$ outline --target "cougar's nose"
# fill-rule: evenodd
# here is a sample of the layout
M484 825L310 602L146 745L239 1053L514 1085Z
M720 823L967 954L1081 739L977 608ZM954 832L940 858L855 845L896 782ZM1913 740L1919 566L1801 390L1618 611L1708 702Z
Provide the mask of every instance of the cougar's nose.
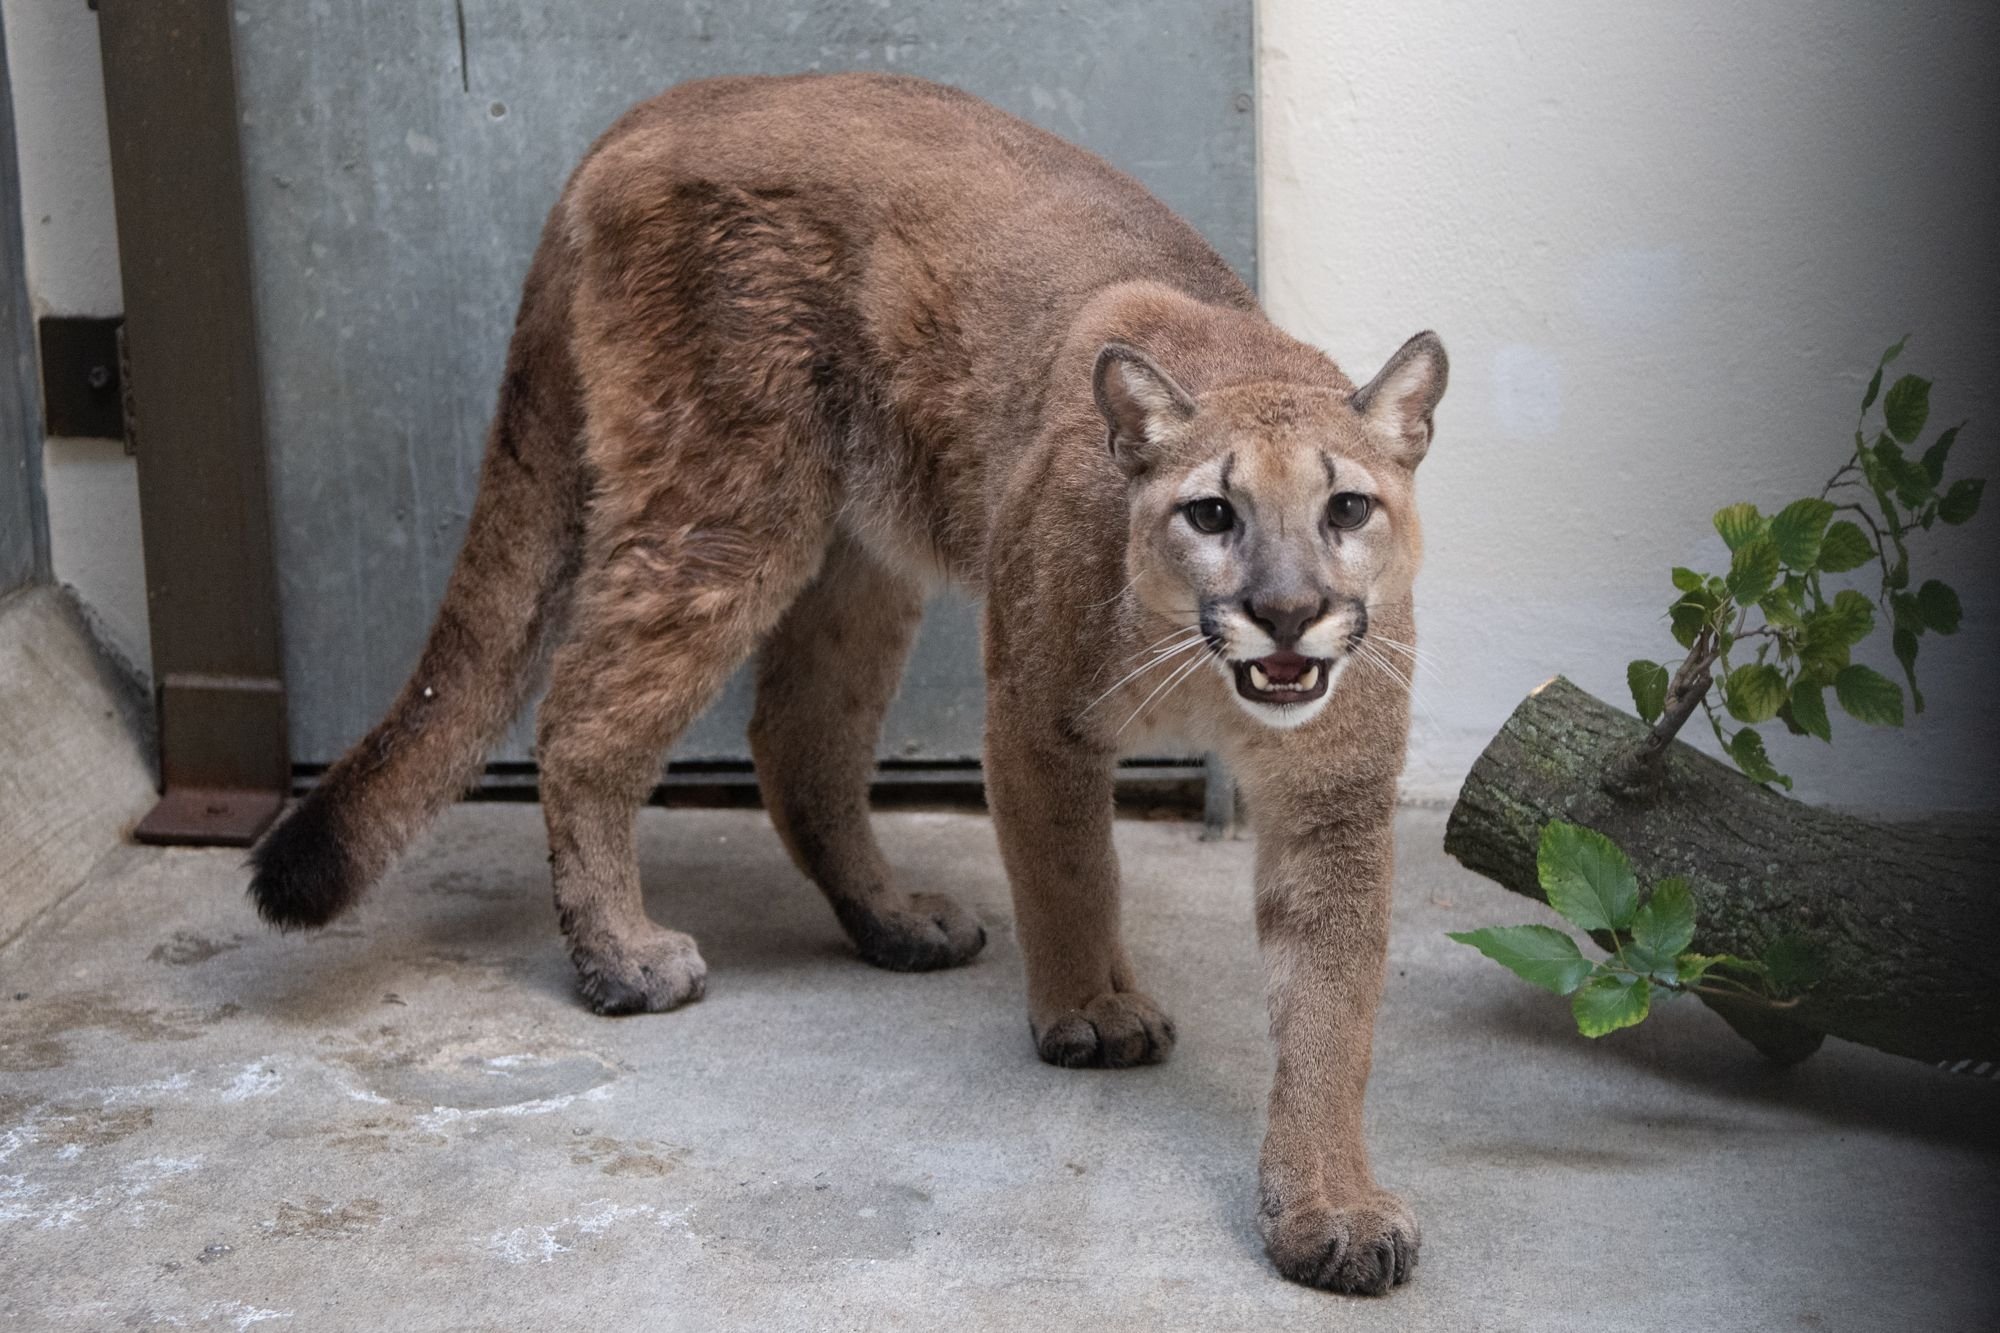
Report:
M1243 609L1253 622L1268 633L1280 649L1291 649L1296 645L1307 628L1328 612L1331 604L1324 598L1314 602L1290 602L1251 598L1244 602Z

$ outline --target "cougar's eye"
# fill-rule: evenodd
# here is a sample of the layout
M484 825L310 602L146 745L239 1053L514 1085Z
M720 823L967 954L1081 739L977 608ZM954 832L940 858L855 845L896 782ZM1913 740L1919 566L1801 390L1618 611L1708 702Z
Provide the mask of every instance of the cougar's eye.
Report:
M1189 523L1199 532L1212 535L1227 531L1235 525L1234 510L1226 500L1214 496L1191 501L1182 508Z
M1336 529L1354 529L1363 525L1372 513L1373 503L1371 498L1360 493L1345 492L1334 495L1328 504L1328 521Z

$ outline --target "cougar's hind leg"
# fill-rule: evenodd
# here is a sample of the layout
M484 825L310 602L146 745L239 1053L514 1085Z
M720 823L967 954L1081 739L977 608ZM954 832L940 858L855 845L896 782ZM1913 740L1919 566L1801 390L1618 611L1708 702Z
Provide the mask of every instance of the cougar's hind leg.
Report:
M817 579L789 610L761 652L750 739L758 780L773 823L800 869L818 884L864 961L899 971L931 970L966 963L985 945L985 931L971 911L944 894L897 890L870 823L868 793L881 721L895 693L921 613L922 589L845 538L836 538Z
M669 131L637 112L601 142L574 177L563 206L580 273L570 312L583 388L590 493L570 640L556 654L539 724L539 752L557 905L584 993L602 1013L668 1009L702 995L706 970L691 938L650 922L643 908L633 840L634 814L655 783L662 755L819 572L838 501L834 461L845 424L844 381L828 376L820 330L837 317L827 245L764 199L675 176Z
M634 815L657 781L662 756L781 616L786 605L811 578L823 551L824 521L809 496L780 501L786 484L772 477L760 503L737 514L703 514L699 479L688 477L669 509L689 518L630 532L582 574L571 639L555 654L550 689L540 711L538 748L556 902L583 994L599 1013L667 1010L702 996L706 969L691 937L654 924L644 912L634 841Z

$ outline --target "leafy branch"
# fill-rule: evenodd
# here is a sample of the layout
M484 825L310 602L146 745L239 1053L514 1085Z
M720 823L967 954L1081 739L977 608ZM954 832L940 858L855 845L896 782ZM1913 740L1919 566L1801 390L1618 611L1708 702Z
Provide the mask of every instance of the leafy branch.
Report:
M1729 571L1721 576L1678 567L1671 572L1677 596L1667 610L1671 631L1686 654L1675 668L1644 659L1629 663L1626 675L1636 709L1652 730L1611 776L1617 786L1644 787L1656 780L1661 753L1698 709L1706 716L1722 749L1755 781L1792 785L1772 764L1758 725L1776 719L1792 733L1832 741L1827 689L1843 711L1866 724L1901 726L1905 715L1903 686L1852 658L1852 649L1876 630L1878 611L1892 627L1891 644L1906 679L1915 713L1925 708L1914 670L1923 634L1955 634L1963 616L1957 592L1934 578L1911 589L1909 537L1938 523L1961 525L1977 514L1984 479L1960 477L1946 486L1946 466L1963 423L1942 430L1918 458L1909 457L1929 419L1931 380L1904 374L1882 393L1883 376L1908 339L1884 352L1863 396L1851 454L1815 497L1799 499L1769 517L1747 502L1719 510L1712 521L1731 553ZM1828 593L1825 579L1872 566L1879 572L1871 595L1851 586ZM1880 425L1870 440L1871 413L1879 402Z
M1545 925L1494 927L1449 934L1536 985L1570 998L1579 1032L1595 1038L1644 1020L1656 994L1690 993L1782 1010L1794 1006L1815 971L1808 951L1791 936L1777 941L1760 960L1691 951L1697 921L1688 882L1676 876L1660 880L1642 900L1635 874L1624 852L1599 832L1553 820L1543 827L1538 850L1538 879L1549 904L1572 925L1590 934L1609 956L1594 960L1585 955L1571 934Z

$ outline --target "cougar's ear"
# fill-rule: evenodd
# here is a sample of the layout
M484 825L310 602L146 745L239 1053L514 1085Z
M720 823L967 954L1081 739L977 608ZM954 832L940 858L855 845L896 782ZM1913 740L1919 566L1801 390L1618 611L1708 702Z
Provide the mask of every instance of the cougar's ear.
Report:
M1102 347L1095 364L1093 379L1094 399L1109 428L1109 447L1121 467L1131 476L1145 470L1170 427L1192 417L1195 407L1192 397L1149 357L1125 343L1113 342Z
M1425 330L1408 339L1369 383L1354 393L1351 404L1359 414L1383 428L1396 444L1398 461L1412 468L1425 456L1433 435L1433 413L1447 386L1448 362L1443 345L1435 333Z

